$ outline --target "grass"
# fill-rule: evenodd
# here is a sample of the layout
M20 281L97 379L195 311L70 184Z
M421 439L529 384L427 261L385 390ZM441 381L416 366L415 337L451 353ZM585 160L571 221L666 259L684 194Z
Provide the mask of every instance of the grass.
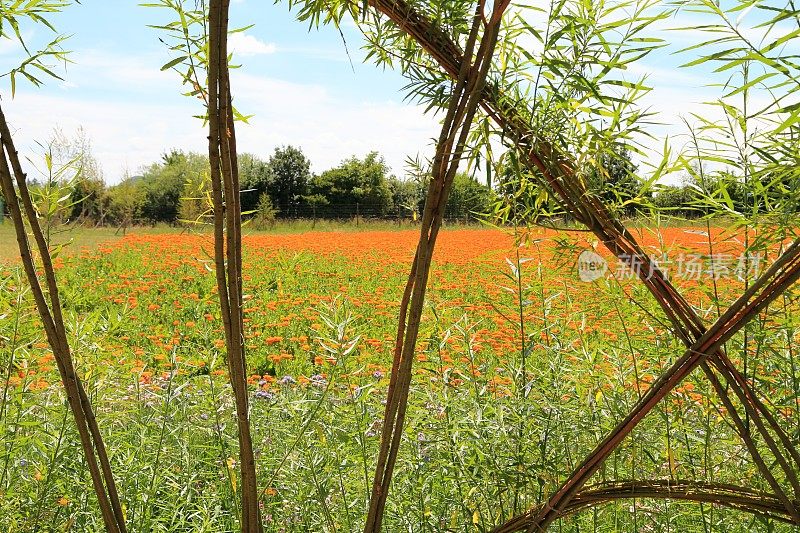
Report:
M67 231L58 231L53 236L53 243L60 244L71 243L70 247L78 249L96 249L101 243L116 242L121 236L121 232L118 236L115 229L111 228L90 229L78 228ZM18 261L19 253L16 240L16 235L12 224L6 220L0 227L0 262Z
M473 229L449 229L441 235L417 358L407 426L387 511L386 531L482 531L543 500L648 387L656 375L683 351L661 324L657 307L634 280L578 282L574 264L586 235L538 231L522 249L506 233ZM301 233L296 226L245 237L245 288L252 417L265 525L268 531L357 531L363 524L389 374L399 297L417 237L415 229L360 227L355 231ZM91 251L63 255L57 266L71 342L106 438L131 531L234 531L237 527L236 438L232 399L226 381L222 334L209 259L211 237L158 229L115 238L104 230L80 230L74 243ZM8 262L0 271L0 527L9 531L99 531L102 527L52 360L18 266ZM630 437L597 474L595 481L632 478L699 479L767 489L704 380L694 375ZM637 499L603 507L560 521L555 531L791 531L787 525L712 506ZM727 346L733 360L758 356L748 372L770 398L791 435L800 434L799 388L791 356L797 323L796 300L788 298ZM675 280L699 309L711 310L716 297L723 308L744 285L735 278L716 280ZM707 249L698 235L679 228L646 229L641 239L675 256ZM737 243L715 233L718 250L740 251ZM9 225L0 228L4 249Z

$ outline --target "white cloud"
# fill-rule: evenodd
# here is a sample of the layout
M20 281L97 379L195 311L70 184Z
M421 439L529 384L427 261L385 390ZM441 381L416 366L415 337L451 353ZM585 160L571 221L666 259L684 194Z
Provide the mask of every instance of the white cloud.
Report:
M16 145L23 155L32 156L36 153L36 142L48 139L56 125L69 134L82 125L92 142L94 155L101 162L108 183L119 182L125 170L135 173L140 166L156 161L164 151L174 148L206 152L206 134L201 121L191 116L202 112L201 102L180 96L179 78L172 73L158 72L158 57L150 61L129 57L106 57L101 52L84 53L68 77L66 87L49 87L39 90L26 86L19 89L16 98L4 100L3 107L14 130ZM395 173L402 176L407 155L431 155L431 140L440 128L434 117L424 115L422 108L387 99L377 93L374 99L358 101L347 95L333 94L322 85L302 84L250 74L237 70L232 73L235 106L244 114L254 114L250 124L239 124L237 128L239 149L267 158L277 146L288 144L300 146L313 163L312 171L320 172L353 155L362 156L373 149L380 152ZM80 88L68 88L74 80Z
M137 103L81 100L74 97L46 95L33 91L17 92L17 97L4 103L17 147L24 156L41 159L35 141L44 141L51 137L54 127L58 126L68 135L72 135L79 126L83 126L92 143L94 155L102 165L107 182L118 182L126 169L134 175L140 166L157 160L162 152L172 147L199 150L203 148L203 134L200 121L191 118L192 107L189 102L182 108L168 105L142 102Z
M0 37L0 55L12 54L12 53L16 54L22 50L22 47L19 41L8 36L4 35L5 36Z
M368 101L354 101L331 94L324 86L294 83L237 72L232 77L235 105L245 114L255 113L250 125L239 125L238 142L242 150L267 155L276 146L284 144L300 145L312 161L314 171L318 172L337 164L343 159L355 154L361 156L376 149L383 155L395 173L402 174L405 157L430 150L430 140L438 131L438 122L435 118L425 115L422 108L384 99L381 94Z
M276 45L272 43L267 43L252 35L241 32L233 33L229 38L229 47L234 54L246 57L258 55L267 55L275 53L277 49Z

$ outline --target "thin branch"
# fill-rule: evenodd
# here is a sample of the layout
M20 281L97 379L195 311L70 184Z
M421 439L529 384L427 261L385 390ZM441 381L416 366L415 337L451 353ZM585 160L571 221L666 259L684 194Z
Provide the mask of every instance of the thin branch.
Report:
M123 514L107 454L91 404L80 379L75 370L64 324L56 278L49 250L27 187L26 179L4 113L0 107L0 183L15 230L21 258L47 338L53 353L72 414L75 421L106 530L112 533L126 533L126 528ZM34 237L44 272L46 293L42 286L25 229L26 219Z

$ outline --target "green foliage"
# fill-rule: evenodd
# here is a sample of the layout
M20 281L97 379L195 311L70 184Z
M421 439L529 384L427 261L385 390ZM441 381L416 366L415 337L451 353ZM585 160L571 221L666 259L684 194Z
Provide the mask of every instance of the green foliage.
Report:
M179 202L179 219L182 223L191 225L209 223L211 222L213 207L213 202L211 198L211 182L209 170L205 169L198 173L190 174L183 188L182 195Z
M497 53L490 71L488 88L500 106L514 110L540 137L571 158L582 179L589 181L604 165L603 154L611 153L618 146L627 146L632 153L642 155L641 141L646 137L651 115L637 107L638 100L650 91L643 78L631 75L629 66L667 43L649 33L651 28L669 17L671 10L656 0L591 1L565 0L541 4L526 4L510 10L504 21ZM450 90L450 78L423 46L387 17L368 15L364 5L343 1L290 0L299 19L313 24L338 23L351 16L366 38L366 58L381 66L397 67L408 80L407 97L433 110L443 108ZM513 140L485 114L476 118L470 138L469 169L485 172L487 185L494 186L498 176L505 181L503 195L508 199L512 180L522 185L513 192L514 200L496 207L495 216L514 216L518 222L531 221L554 214L559 208L538 171L525 170L508 160L507 149L513 150ZM413 9L434 21L452 41L463 47L476 3L437 0L411 3ZM657 181L664 169L657 164L645 181ZM632 187L632 181L616 193L624 198ZM434 48L440 40L433 38ZM607 195L617 195L610 189Z
M267 193L270 182L270 172L268 163L257 156L249 153L241 153L238 158L238 163L240 182L243 192L241 196L242 211L247 212L255 209L262 194Z
M183 0L161 0L157 2L141 3L143 7L159 8L168 10L176 16L175 20L163 25L150 25L150 27L164 33L171 43L162 40L176 56L168 62L162 66L161 70L174 70L181 76L183 85L188 88L184 95L200 99L206 107L209 104L206 86L208 58L207 44L208 36L206 2L187 2ZM197 117L205 119L205 115Z
M104 220L107 200L105 196L105 186L102 169L92 152L91 141L83 128L79 127L74 136L69 138L57 130L57 136L60 146L61 158L75 158L77 170L71 200L73 204L71 220L91 220L100 221Z
M182 84L187 89L182 95L200 100L204 107L204 112L194 116L205 121L207 118L208 95L206 84L208 73L208 2L204 0L160 0L156 2L141 2L140 6L165 10L173 15L174 19L167 23L149 26L166 36L158 39L166 45L174 57L161 67L161 71L172 70L180 76ZM233 106L234 120L246 122L251 117L243 115ZM246 31L250 26L231 29L228 34ZM229 68L237 68L233 64Z
M763 230L782 232L797 226L800 200L798 155L800 144L800 70L795 51L799 35L800 16L793 2L740 0L722 4L709 0L678 0L674 5L701 18L704 24L680 28L693 37L693 42L680 51L693 57L683 67L711 70L721 94L716 100L708 103L709 112L693 115L693 124L687 123L691 141L679 158L679 166L689 174L697 190L699 208L706 214L721 213L731 217L741 226L760 226ZM721 116L718 120L708 117Z
M419 179L410 179L402 180L393 176L388 179L388 186L391 192L392 211L398 216L402 218L410 218L417 220L421 211L421 205L424 201L424 192L423 185Z
M107 189L108 206L107 217L108 222L124 227L130 226L142 218L143 208L146 199L144 187L142 187L141 177L134 178L128 176L120 183Z
M107 210L107 201L105 184L102 179L84 177L75 183L71 193L72 206L71 219L77 221L85 220L88 221L103 221Z
M589 187L604 203L611 210L630 217L649 200L649 193L640 193L643 185L636 175L637 167L631 160L628 148L624 146L620 148L614 148L597 157L597 164L589 175Z
M312 217L315 219L317 218L317 212L320 207L328 206L330 203L328 199L324 196L320 194L314 194L312 195L306 195L302 197L303 203L310 208Z
M392 206L392 194L388 180L388 167L377 152L372 152L363 159L355 157L346 160L339 166L326 171L311 179L309 191L312 195L318 195L328 199L329 205L319 206L318 210L324 217L352 217L357 215L371 217L382 217L388 214Z
M554 219L560 219L566 216L562 206L555 201L553 196L545 186L544 188L532 171L520 164L520 158L516 150L509 150L499 156L493 166L496 185L494 201L492 206L490 219L497 223L515 226L523 226L531 224L549 224Z
M311 162L300 149L292 146L276 147L268 162L252 154L242 154L239 158L240 182L243 190L242 197L242 211L251 211L255 209L263 194L268 194L273 204L286 216L296 216L298 208L306 196L311 175L310 170Z
M67 223L74 212L79 199L75 192L82 179L82 168L83 153L76 152L60 130L56 130L46 143L37 143L41 151L41 161L30 161L37 174L29 185L31 198L38 213L43 231L49 242L53 230L58 226Z
M353 157L313 178L310 174L310 161L299 149L289 146L276 149L267 162L253 154L242 154L239 159L242 206L245 216L258 212L264 195L268 196L278 218L351 218L357 215L373 218L399 218L415 219L422 210L424 198L424 176L402 180L390 175L382 157L374 152L361 159ZM75 220L87 223L127 226L143 223L154 224L163 223L206 224L211 211L209 170L206 155L175 150L165 153L160 161L144 167L138 176L127 176L117 185L107 187L100 177L102 173L92 155L87 140L63 142L63 134L59 134L60 141L52 147L61 155L52 156L61 160L68 155L74 159L55 181L67 186L63 173L69 173L69 207L57 221ZM447 205L446 218L472 222L491 209L492 190L466 175L459 175ZM86 151L76 150L82 143L86 143ZM280 207L280 200L289 212Z
M273 204L270 195L266 193L262 193L252 218L252 225L258 230L272 229L275 225L277 216L280 211Z
M194 153L189 153L173 150L163 156L163 161L152 165L145 170L140 184L144 192L144 201L141 207L141 215L147 220L153 223L161 222L174 223L179 219L179 208L185 186L191 180L197 180L207 172L208 165L207 156Z
M445 219L452 219L466 221L483 219L490 210L490 206L493 199L493 192L486 186L482 184L466 173L457 173L454 179L452 189L445 208Z
M26 35L32 28L27 25L43 26L55 34L59 33L50 21L50 17L61 12L75 2L67 0L7 0L0 3L0 38L5 38L20 44L23 50L23 58L20 64L1 74L0 77L9 76L12 97L16 94L17 76L21 76L37 87L43 84L42 75L60 80L62 79L54 70L57 63L65 64L69 62L69 52L63 49L62 44L69 38L64 35L57 35L39 49L31 49L26 41Z
M669 215L686 218L698 216L700 213L694 205L697 197L696 190L688 186L663 185L659 187L656 191L653 197L653 205L658 211Z
M302 197L306 194L311 176L310 170L311 162L300 149L292 146L277 147L266 165L266 186L265 190L271 198L274 205L283 213L288 216L293 214L301 201Z

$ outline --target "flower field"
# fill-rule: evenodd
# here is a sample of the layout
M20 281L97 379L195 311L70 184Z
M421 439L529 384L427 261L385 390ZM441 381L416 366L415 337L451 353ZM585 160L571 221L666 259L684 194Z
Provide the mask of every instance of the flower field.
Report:
M576 266L580 252L602 246L584 240L588 234L535 230L523 236L492 229L449 229L439 239L417 355L405 435L386 515L386 531L484 531L543 500L633 405L665 367L683 353L654 301L616 258L605 256L609 270L598 281L580 282ZM364 524L389 377L400 297L419 234L414 230L245 236L244 243L245 318L253 430L263 513L269 531L358 531ZM72 348L106 440L130 531L234 531L237 526L236 430L213 267L212 236L171 233L129 236L93 250L66 250L55 261ZM0 271L0 531L101 531L102 524L54 363L20 266L8 260ZM640 478L671 480L694 479L768 489L706 380L696 373L647 418L604 465L594 482ZM673 280L709 324L719 315L775 252L743 257L747 236L718 229L643 229L637 236L654 257L662 257ZM729 354L773 406L790 435L800 435L800 375L795 367L797 293L789 292L726 346ZM791 531L791 526L714 505L643 499L610 504L560 521L554 531Z

